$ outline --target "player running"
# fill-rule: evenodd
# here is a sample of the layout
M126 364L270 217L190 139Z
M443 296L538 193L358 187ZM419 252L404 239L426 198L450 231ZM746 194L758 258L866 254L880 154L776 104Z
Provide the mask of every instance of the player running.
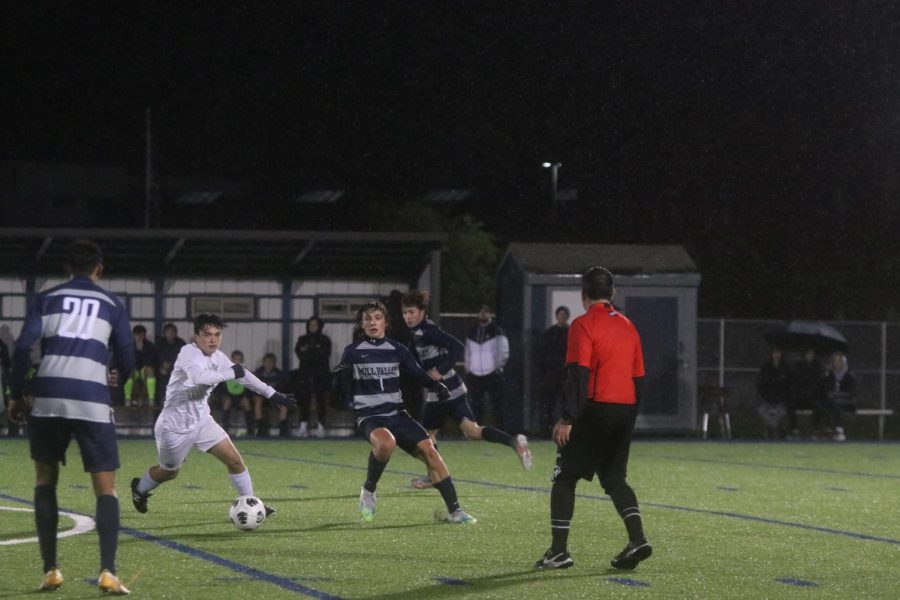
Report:
M422 423L436 447L436 434L447 416L452 416L467 439L480 440L507 445L514 449L525 469L531 469L532 459L526 436L520 434L515 437L494 427L483 427L477 423L466 397L467 388L453 367L464 357L465 348L461 342L426 317L427 297L425 292L413 290L403 296L402 309L403 318L412 335L414 347L423 368L434 381L441 381L449 388L449 399L440 402L435 392L426 392ZM428 475L411 480L412 487L424 490L432 485Z
M154 428L159 463L149 468L142 477L132 479L131 486L133 503L138 512L146 513L151 490L176 477L192 446L214 456L226 465L232 485L239 496L254 495L249 471L228 434L211 417L208 399L213 388L223 381L236 380L250 389L266 397L276 406L296 406L296 401L292 395L284 395L265 384L239 364L233 364L219 348L226 323L217 315L204 313L194 319L194 343L187 344L179 351L166 391L165 403ZM267 517L275 513L275 508L266 506Z
M360 492L359 507L363 521L371 521L374 517L376 505L376 486L397 446L425 464L431 481L444 500L448 513L443 520L460 524L475 523L475 519L460 508L455 488L446 465L425 430L404 409L399 383L400 369L407 371L444 399L450 397L446 386L428 376L405 346L385 337L387 308L379 301L370 301L358 311L357 319L360 335L356 341L345 348L338 370L338 375L344 396L351 397L358 427L373 447L368 460L367 478Z

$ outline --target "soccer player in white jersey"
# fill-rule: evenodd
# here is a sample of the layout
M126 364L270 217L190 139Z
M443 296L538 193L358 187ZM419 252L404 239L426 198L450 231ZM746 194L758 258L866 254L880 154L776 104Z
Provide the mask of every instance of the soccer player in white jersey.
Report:
M131 483L133 505L140 513L147 513L150 491L177 476L192 446L221 460L227 468L232 485L239 496L254 495L250 474L238 451L229 436L212 418L208 402L212 389L221 382L235 379L248 388L266 397L276 406L297 406L293 396L280 393L262 382L240 364L233 364L219 348L226 323L217 315L205 313L194 318L194 343L186 344L179 352L167 387L165 403L154 427L159 463L149 468L142 477L133 479ZM275 512L273 508L266 506L267 517Z
M59 518L57 491L60 463L66 464L66 450L73 437L78 443L85 471L90 473L96 500L95 521L99 538L101 570L97 585L102 592L118 595L130 593L116 575L115 563L120 519L119 504L115 489L116 470L120 465L108 380L107 363L112 349L117 359L119 373L126 378L135 365L134 349L126 308L122 300L96 284L103 272L103 257L99 246L89 240L77 240L67 247L65 257L66 267L73 279L37 295L32 302L21 333L15 344L9 413L12 421L21 422L29 408L23 400L23 387L30 364L30 348L41 340L42 359L36 376L34 397L28 418L31 457L35 465L34 511L44 575L40 591L59 590L64 580L57 562L57 530Z

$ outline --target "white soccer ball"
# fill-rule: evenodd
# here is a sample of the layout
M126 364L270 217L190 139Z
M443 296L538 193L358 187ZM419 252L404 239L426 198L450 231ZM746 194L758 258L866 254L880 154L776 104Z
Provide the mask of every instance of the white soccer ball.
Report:
M247 531L257 529L264 521L266 517L266 511L263 502L255 496L246 495L238 497L234 500L229 511L229 515L232 522L238 529Z

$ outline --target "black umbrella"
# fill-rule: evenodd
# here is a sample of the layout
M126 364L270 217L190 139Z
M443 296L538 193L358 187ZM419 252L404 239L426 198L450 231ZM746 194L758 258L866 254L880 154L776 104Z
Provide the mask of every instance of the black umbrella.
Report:
M848 348L848 342L842 333L832 326L819 321L799 320L793 320L785 325L781 324L768 328L764 333L764 338L768 343L790 349L802 350L808 348L814 348L819 351L825 352L838 350L846 352Z

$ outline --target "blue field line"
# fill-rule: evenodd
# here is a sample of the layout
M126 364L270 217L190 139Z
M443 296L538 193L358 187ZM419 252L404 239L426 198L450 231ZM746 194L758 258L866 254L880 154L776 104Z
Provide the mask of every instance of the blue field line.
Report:
M182 553L223 567L251 578L311 597L323 600L344 600L340 597L332 595L318 590L301 585L289 579L264 572L205 551L134 529L126 527L121 527L120 532L144 541L151 542ZM26 505L33 506L33 502L22 498L0 493L0 498ZM91 517L70 509L60 508L67 512Z
M828 474L847 475L871 478L894 479L900 479L900 475L850 471L824 468L783 465L774 465L759 463L736 461L721 459L687 458L688 457L653 454L634 453L633 456L641 458L653 458L678 461L681 462L695 462L711 464L720 464L730 466L740 466L781 470L797 471Z
M640 505L670 510L725 517L795 528L849 537L862 540L883 542L889 544L900 545L900 540L884 537L811 525L725 511L721 511L642 501ZM525 486L477 480L463 479L453 476L454 482L458 482L506 490L514 490L550 494L550 487ZM367 467L349 465L318 460L271 455L253 452L245 452L242 454L262 458L332 467L342 467L361 471L365 471ZM606 496L579 493L575 496L586 499L601 501L610 501ZM398 471L393 469L385 471L388 473L412 476L419 476L419 472Z

